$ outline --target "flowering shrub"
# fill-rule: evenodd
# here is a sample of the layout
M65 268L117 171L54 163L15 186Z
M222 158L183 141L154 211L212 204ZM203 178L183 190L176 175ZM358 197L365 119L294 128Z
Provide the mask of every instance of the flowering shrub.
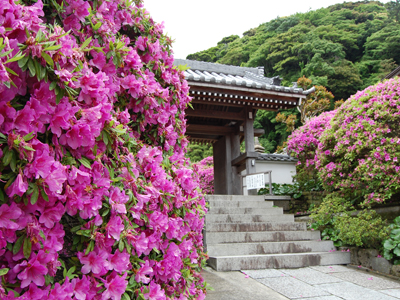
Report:
M321 114L320 115L309 120L302 126L297 129L289 136L287 144L287 149L289 153L298 159L296 180L303 186L311 181L317 181L317 172L315 166L315 159L316 151L319 145L319 139L325 129L330 128L330 121L335 114L336 111L329 111Z
M204 194L213 194L214 192L214 176L213 161L213 157L210 156L205 158L199 162L193 164L193 169L195 170L199 177L200 187Z
M204 260L201 231L204 223L205 203L194 174L184 156L186 147L184 110L190 99L188 95L189 88L181 72L174 68L170 47L171 40L162 33L162 25L155 24L139 1L128 1L39 0L33 4L28 0L0 0L0 265L0 299L204 299L205 285L200 273Z
M400 116L400 100L398 96L400 89L400 79L393 79L367 88L351 97L338 109L331 121L331 128L326 129L321 136L317 152L316 166L319 171L319 176L326 187L340 191L342 196L355 200L359 197L366 204L374 202L382 202L400 190L400 132L399 128Z

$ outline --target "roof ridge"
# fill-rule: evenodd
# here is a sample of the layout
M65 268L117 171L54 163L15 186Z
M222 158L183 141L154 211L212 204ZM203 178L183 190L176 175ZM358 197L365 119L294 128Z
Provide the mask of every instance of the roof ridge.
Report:
M174 65L187 65L187 66L197 70L204 71L219 73L230 74L234 75L245 76L245 72L256 75L263 75L263 69L258 68L246 67L235 66L231 65L227 65L209 62L196 61L194 60L174 59Z

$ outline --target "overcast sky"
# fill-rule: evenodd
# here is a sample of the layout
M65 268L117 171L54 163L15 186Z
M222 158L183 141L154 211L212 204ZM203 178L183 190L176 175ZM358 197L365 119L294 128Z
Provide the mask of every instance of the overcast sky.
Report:
M144 0L144 5L156 22L160 23L164 20L165 30L163 31L176 41L173 45L174 57L184 59L189 54L204 50L214 46L224 37L232 35L237 35L242 36L243 32L256 27L277 17L289 16L298 12L306 12L335 4L344 2L340 0L257 0L185 0ZM390 0L382 0L383 4ZM352 0L346 2L357 2Z

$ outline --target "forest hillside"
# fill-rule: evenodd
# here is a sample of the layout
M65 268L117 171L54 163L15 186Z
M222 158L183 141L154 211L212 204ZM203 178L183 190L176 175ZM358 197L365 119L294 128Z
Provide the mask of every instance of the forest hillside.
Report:
M271 77L278 75L283 78L283 85L290 86L300 77L305 76L312 80L312 84L324 86L335 95L334 100L345 99L382 79L387 74L400 64L400 1L396 0L385 4L375 1L348 2L334 5L305 13L298 13L290 16L280 17L244 32L242 37L235 35L223 38L216 46L203 51L188 55L187 59L250 67L264 66L265 76ZM264 129L265 133L260 139L261 144L266 148L266 152L275 152L278 146L283 144L290 133L285 124L276 121L277 112L269 111L258 111L255 121L255 127ZM198 151L196 161L202 158L208 150L195 144L188 147L194 147ZM297 112L293 110L280 112L287 115ZM301 122L298 117L295 127L301 126Z
M395 1L385 5L377 1L363 1L343 3L305 13L299 13L284 17L280 17L244 32L242 37L235 35L223 38L216 46L203 51L188 55L187 59L212 62L231 65L254 67L264 66L265 75L269 77L279 75L284 79L283 85L290 85L303 75L313 80L313 84L324 85L335 95L335 99L347 98L355 92L375 83L392 70L400 63L400 39L399 8Z

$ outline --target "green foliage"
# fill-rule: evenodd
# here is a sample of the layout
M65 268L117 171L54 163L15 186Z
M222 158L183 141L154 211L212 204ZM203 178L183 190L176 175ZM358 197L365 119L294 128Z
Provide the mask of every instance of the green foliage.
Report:
M289 109L291 110L274 111L258 110L257 113L254 124L254 127L257 128L264 129L265 133L259 137L259 141L261 145L265 148L265 153L273 153L276 151L277 147L282 145L287 139L290 134L285 123L277 122L276 118L279 113L281 113L286 116L288 116L292 114L297 116L300 113L295 109ZM295 127L300 126L300 118L298 117L295 123Z
M337 217L335 221L335 227L338 231L338 238L343 241L344 244L349 245L354 245L360 247L379 249L381 248L382 241L388 237L388 228L385 220L383 220L373 209L367 209L360 211L355 217L344 214Z
M344 245L380 249L381 242L388 237L388 228L386 223L373 209L366 209L362 210L357 214L355 208L349 200L341 197L337 193L332 193L325 197L323 201L319 207L314 208L311 217L315 222L311 224L311 228L321 230L321 234L323 238L333 240L335 246L340 246Z
M213 154L213 149L211 144L205 144L189 143L188 147L187 148L188 150L186 156L190 159L192 163L201 161L202 160L207 157L211 156L212 158Z
M399 265L400 265L400 216L399 216L394 219L393 223L389 225L389 229L390 233L389 238L386 239L383 243L384 252L384 257L388 260L392 260L394 257L394 264Z
M346 99L357 91L377 82L400 62L400 26L399 22L400 10L400 0L390 2L385 5L377 1L350 2L338 4L305 13L299 13L286 17L280 17L244 32L242 39L234 35L222 39L215 47L189 55L188 59L200 60L225 64L252 67L264 66L265 75L270 77L280 75L284 83L289 84L304 75L313 80L314 84L326 86L335 95L336 99ZM271 149L276 148L271 139L264 137L264 147Z
M272 183L272 193L275 195L287 195L291 196L296 199L301 197L302 195L302 191L298 188L300 188L299 184L297 182L293 184L282 184ZM259 190L258 194L260 195L269 194L269 188L267 185L266 188L263 188Z

